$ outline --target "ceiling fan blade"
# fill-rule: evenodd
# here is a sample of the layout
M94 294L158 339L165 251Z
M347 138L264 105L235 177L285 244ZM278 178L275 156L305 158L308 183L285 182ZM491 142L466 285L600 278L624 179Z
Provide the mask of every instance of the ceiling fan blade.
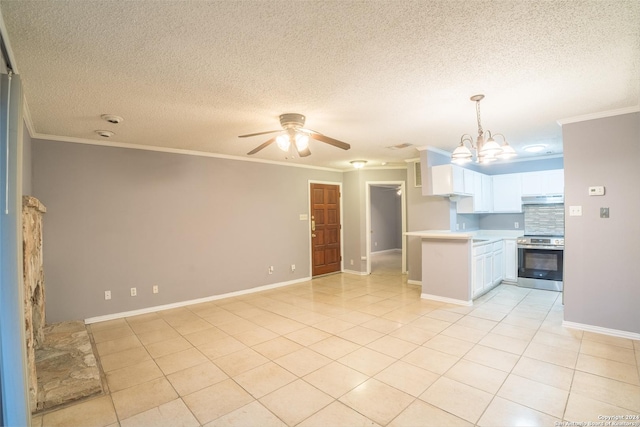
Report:
M263 149L272 143L276 140L275 136L274 138L272 138L263 143L249 152L248 151L247 155L250 155L254 154Z
M313 133L309 135L309 136L314 139L324 142L344 150L348 150L351 148L349 144L326 136L321 134L313 134Z
M299 128L298 130L309 134L313 133L315 134L319 134L321 133L314 130L306 128Z
M281 129L279 130L274 130L262 132L249 134L237 136L240 138L256 136L266 134L278 132L280 132L283 130Z

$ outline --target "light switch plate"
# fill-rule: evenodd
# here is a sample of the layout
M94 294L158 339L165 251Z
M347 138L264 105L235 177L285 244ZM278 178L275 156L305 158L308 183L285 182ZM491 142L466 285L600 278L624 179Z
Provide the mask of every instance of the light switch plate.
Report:
M300 214L299 216L299 220L304 221L304 220L308 220L308 215L306 214Z
M569 209L569 215L572 216L582 216L582 206L570 206Z

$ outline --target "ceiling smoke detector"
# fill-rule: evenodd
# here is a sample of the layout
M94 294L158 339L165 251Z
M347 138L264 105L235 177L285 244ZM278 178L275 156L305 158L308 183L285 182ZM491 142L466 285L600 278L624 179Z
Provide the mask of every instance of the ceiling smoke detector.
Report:
M103 114L102 116L101 114L101 118L106 121L113 124L118 124L124 121L125 120L121 117L116 115L107 114Z
M114 132L107 130L96 130L95 133L102 137L107 138L113 137L115 134Z

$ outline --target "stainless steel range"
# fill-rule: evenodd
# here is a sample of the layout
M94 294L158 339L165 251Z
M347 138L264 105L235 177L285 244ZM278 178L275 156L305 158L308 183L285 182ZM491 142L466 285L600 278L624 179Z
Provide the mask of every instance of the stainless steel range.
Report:
M563 291L563 268L564 236L539 236L541 235L529 236L526 235L517 239L518 259L518 286L555 291Z

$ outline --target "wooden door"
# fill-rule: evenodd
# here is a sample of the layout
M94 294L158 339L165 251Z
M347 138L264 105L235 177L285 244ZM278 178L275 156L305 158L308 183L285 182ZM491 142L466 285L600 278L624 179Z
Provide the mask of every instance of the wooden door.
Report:
M311 199L311 214L312 276L316 276L341 271L341 251L340 234L341 229L340 218L340 194L338 185L311 183L310 187Z

